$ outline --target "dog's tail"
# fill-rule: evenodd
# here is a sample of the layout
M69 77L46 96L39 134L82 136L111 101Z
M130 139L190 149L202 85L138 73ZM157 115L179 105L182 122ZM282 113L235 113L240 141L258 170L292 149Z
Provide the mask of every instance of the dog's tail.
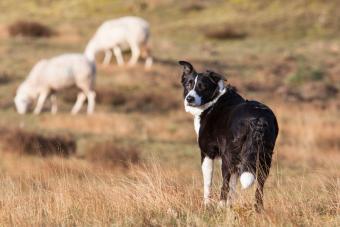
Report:
M266 178L269 172L274 145L273 144L273 137L275 142L276 136L273 136L267 121L262 118L251 120L248 135L242 148L241 155L240 181L243 189L250 187L259 176Z

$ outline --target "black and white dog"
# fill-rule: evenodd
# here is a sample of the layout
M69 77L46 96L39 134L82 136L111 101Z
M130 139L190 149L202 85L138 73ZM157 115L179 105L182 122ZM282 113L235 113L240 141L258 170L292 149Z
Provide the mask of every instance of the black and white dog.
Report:
M220 204L231 206L236 187L238 177L240 177L242 188L249 188L257 179L257 187L255 197L255 207L258 212L263 208L263 187L270 170L273 151L278 132L278 126L276 118L272 111L266 106L256 101L248 101L241 97L232 87L224 85L224 78L215 72L209 71L198 73L189 62L181 61L178 63L183 66L182 83L184 90L184 102L185 110L194 116L194 127L197 134L199 147L201 151L201 160L204 183L204 203L209 204L213 172L213 163L215 158L221 158L222 162L222 171L223 181L220 198Z

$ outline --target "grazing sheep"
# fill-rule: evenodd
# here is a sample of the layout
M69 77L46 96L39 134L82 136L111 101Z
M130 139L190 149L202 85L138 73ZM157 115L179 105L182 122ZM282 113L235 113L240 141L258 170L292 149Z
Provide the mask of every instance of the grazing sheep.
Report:
M149 24L144 20L138 17L129 16L107 21L102 24L98 29L95 34L89 42L85 50L85 55L90 59L94 60L96 53L100 51L104 51L105 53L103 64L107 65L110 61L112 56L112 49L116 59L118 65L124 65L124 60L121 51L131 49L131 57L128 64L132 66L136 64L140 55L142 54L146 56L145 67L150 68L153 61L150 52L148 42L150 34Z
M57 106L55 92L74 85L81 89L81 91L78 95L77 100L72 110L72 114L78 113L87 97L88 102L87 113L89 114L93 113L95 104L95 90L94 92L96 67L94 62L88 59L82 54L65 54L49 59L45 59L38 62L33 68L24 82L18 87L15 99L14 100L16 108L19 114L25 114L29 106L34 100L38 99L36 107L34 111L35 115L40 113L47 98L50 95L52 105L51 112L56 114L57 110Z

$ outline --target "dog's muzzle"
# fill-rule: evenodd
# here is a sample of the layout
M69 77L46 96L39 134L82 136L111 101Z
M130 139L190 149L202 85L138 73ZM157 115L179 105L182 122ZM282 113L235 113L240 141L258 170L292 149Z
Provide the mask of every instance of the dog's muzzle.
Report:
M197 91L191 90L185 98L185 103L186 101L187 105L191 106L196 107L201 105L201 97L195 92Z
M189 95L189 96L186 97L186 99L187 103L191 105L194 104L195 104L195 97Z

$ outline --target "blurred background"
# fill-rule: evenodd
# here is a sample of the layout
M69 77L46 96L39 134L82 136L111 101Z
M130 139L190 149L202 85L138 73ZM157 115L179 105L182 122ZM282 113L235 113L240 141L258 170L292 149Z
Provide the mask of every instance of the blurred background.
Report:
M81 225L101 225L105 224L161 226L168 225L191 225L195 226L231 224L236 225L339 225L340 147L340 13L340 1L335 0L227 0L198 1L160 0L139 1L87 0L0 0L0 80L0 222L15 225L50 224ZM199 71L209 69L226 76L227 82L236 87L243 97L264 102L272 108L279 120L280 132L275 150L274 161L265 190L266 215L259 217L251 212L252 192L245 192L233 212L203 209L201 202L202 188L199 151L196 142L192 116L184 111L180 80L181 69L177 64L177 60L189 60ZM37 61L65 53L76 52L82 53L96 30L103 21L129 15L141 16L151 24L151 46L154 64L150 70L145 70L141 60L136 67L118 67L114 58L109 66L102 66L103 53L97 56L96 105L95 114L87 117L84 106L81 115L71 116L69 112L76 98L77 90L69 89L58 93L59 113L52 116L48 110L38 116L31 114L22 116L16 113L13 102L16 89ZM214 199L218 200L218 194L221 180L217 171L214 181Z

